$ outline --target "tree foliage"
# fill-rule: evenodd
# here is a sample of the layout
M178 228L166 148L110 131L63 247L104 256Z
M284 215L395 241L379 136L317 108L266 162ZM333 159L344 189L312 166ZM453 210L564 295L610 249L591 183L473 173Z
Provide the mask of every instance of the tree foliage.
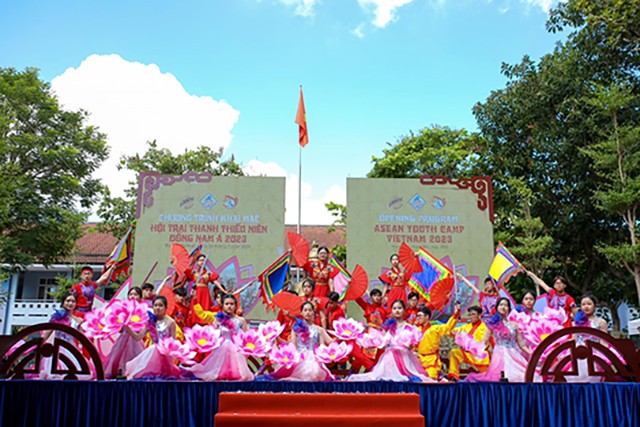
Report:
M29 68L22 72L9 68L0 70L0 175L4 178L0 191L0 261L13 265L25 265L37 262L48 264L61 260L71 252L77 239L81 236L81 225L85 220L87 211L96 201L102 189L101 184L91 176L108 155L104 136L93 127L85 125L87 114L82 111L75 112L62 109L57 99L51 92L49 84L40 80L37 70Z
M345 205L333 202L329 202L324 205L334 218L333 222L329 227L327 231L328 234L335 232L339 230L343 230L346 239L346 230L347 208ZM344 263L346 263L347 255L347 250L345 245L337 244L330 250L334 255Z

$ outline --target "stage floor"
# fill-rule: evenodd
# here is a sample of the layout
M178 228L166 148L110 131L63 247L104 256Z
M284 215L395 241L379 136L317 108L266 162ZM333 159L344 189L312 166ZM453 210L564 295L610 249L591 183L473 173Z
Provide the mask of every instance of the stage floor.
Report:
M134 426L192 426L203 427L212 426L220 392L250 391L255 392L307 393L322 392L357 393L386 393L411 392L420 394L421 411L425 418L425 426L433 427L458 426L482 427L517 426L555 426L574 427L595 426L640 427L640 384L631 383L575 384L533 384L485 383L427 384L380 382L357 383L345 382L321 383L265 382L98 381L13 381L0 381L1 426L14 427L29 427L50 425L99 427Z

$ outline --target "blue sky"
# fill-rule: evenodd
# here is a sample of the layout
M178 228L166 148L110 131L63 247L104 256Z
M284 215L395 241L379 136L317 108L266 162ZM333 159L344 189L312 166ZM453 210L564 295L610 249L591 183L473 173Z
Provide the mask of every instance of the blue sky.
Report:
M331 221L322 204L327 201L346 202L346 177L363 177L371 168L371 157L409 131L435 124L474 130L476 125L470 108L506 83L500 72L501 62L517 63L526 53L535 59L550 51L562 35L547 34L544 26L553 0L319 0L119 1L100 2L35 0L5 4L0 19L0 67L37 67L67 108L89 110L92 122L108 133L113 159L104 166L100 176L112 176L117 157L143 150L145 140L157 138L159 145L177 152L200 144L223 147L251 172L288 177L286 223L293 223L297 217L297 127L294 123L299 85L303 85L311 143L303 150L303 223L316 224ZM126 184L125 176L111 186L116 195Z

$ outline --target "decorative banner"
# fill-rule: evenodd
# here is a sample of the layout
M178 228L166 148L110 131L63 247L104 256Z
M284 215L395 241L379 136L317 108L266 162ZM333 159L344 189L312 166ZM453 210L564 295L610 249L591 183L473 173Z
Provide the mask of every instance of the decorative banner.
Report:
M347 205L349 209L347 225L348 268L358 264L362 265L371 278L377 278L390 267L390 256L398 251L399 246L404 242L415 252L421 246L452 270L462 274L476 284L480 277L486 277L492 259L493 249L493 235L491 193L491 182L489 177L476 177L458 180L436 176L417 179L375 179L347 178ZM465 289L455 290L455 297L450 300L459 300L464 308L472 302L473 294ZM372 280L369 287L382 287L381 282ZM443 314L450 314L454 304L448 304ZM362 311L354 307L352 311L356 315ZM443 261L450 260L451 264Z
M284 252L284 213L285 179L270 177L229 177L213 176L208 173L190 173L180 176L164 175L144 172L140 174L136 214L138 218L136 230L133 276L133 284L138 285L156 261L160 263L148 282L157 285L174 270L170 265L171 247L173 243L181 244L189 251L201 244L200 253L207 255L206 266L220 274L222 284L230 290L238 289L246 284L250 285L239 297L245 316L251 319L263 319L267 317L264 305L260 303L260 284L257 278L258 274L270 265L276 257Z
M517 260L503 244L500 241L496 249L494 258L489 270L489 275L496 283L499 288L504 287L510 278L520 272L525 270L521 263Z
M453 272L439 260L422 247L419 248L418 255L423 272L413 273L409 281L409 285L420 295L427 300L431 300L431 289L434 284L445 279L453 277Z
M283 290L290 280L290 269L291 253L289 252L284 254L270 266L259 276L259 280L262 285L261 290L261 294L266 305L270 306L274 296Z

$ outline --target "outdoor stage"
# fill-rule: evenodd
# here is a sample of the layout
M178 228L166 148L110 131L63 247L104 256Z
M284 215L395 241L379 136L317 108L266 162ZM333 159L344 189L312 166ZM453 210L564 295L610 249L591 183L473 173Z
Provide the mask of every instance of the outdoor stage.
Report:
M428 384L378 382L360 383L338 382L327 383L249 382L113 381L33 381L13 380L0 382L0 394L1 426L26 427L53 425L98 427L133 426L191 426L204 427L211 426L218 407L218 395L222 392L327 393L395 393L409 392L419 394L421 411L424 416L426 426L458 426L481 427L516 426L564 426L568 427L599 426L640 426L640 383L563 384L534 384L484 383Z

